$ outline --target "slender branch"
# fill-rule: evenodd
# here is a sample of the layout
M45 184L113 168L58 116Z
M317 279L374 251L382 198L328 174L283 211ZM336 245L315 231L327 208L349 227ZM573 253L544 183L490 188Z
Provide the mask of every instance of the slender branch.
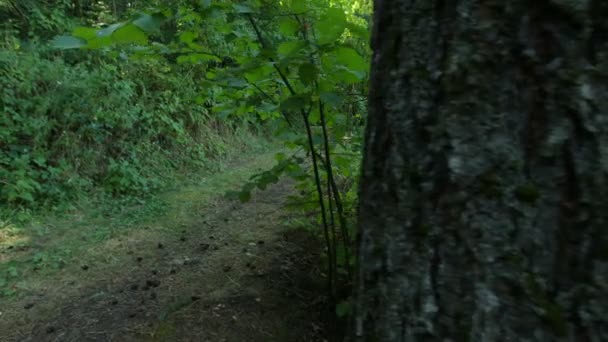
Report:
M329 142L326 123L324 106L323 102L319 100L320 119L323 133L323 137L325 149L325 156L326 164L323 165L327 173L328 181L329 197L329 203L332 204L332 195L335 202L342 236L346 262L345 267L348 273L349 281L353 279L352 271L350 265L350 239L344 215L344 210L340 194L333 173L333 168L331 162L331 155L329 149ZM306 28L305 22L297 14L295 17L299 24ZM308 40L308 30L304 29L302 33L304 39ZM317 38L313 29L311 33L314 40L318 39ZM313 54L311 57L311 63L315 62ZM333 217L333 208L330 208L332 215ZM333 242L337 243L335 237ZM320 156L319 160L324 160Z
M333 245L336 251L333 255L334 258L333 263L337 268L338 263L337 256L338 240L337 236L333 205L332 196L331 178L332 178L331 166L329 150L328 142L324 118L321 113L321 121L323 129L324 148L325 154L325 158L327 165L325 169L328 178L327 185L327 193L330 218L330 226L331 228ZM320 111L323 105L322 102L319 102Z
M273 58L269 56L269 59L272 63L273 67L278 73L285 85L288 89L291 95L297 95L294 89L281 69L276 64ZM267 46L260 31L251 14L247 14L248 19L253 27L259 42L262 48L267 48Z
M315 183L318 195L319 203L321 210L324 234L328 250L329 267L328 268L328 293L332 302L334 302L334 275L335 265L333 262L335 255L329 234L329 228L327 220L327 215L323 198L323 193L317 159L317 155L313 140L311 126L308 118L308 114L303 108L299 110L306 128L308 143L312 158ZM280 76L292 96L297 94L285 75L272 58L268 58L273 62L273 66ZM253 18L250 14L246 14L254 30L262 48L266 48L267 46L259 29Z
M350 237L346 225L341 197L333 174L333 169L331 161L331 156L329 148L329 140L327 132L327 127L326 123L324 106L323 102L319 101L319 108L320 118L323 134L325 150L325 158L326 164L325 168L327 173L328 181L328 187L332 188L333 197L335 202L342 236L346 262L344 263L348 274L349 280L353 280L350 264ZM331 202L331 195L330 197L330 204Z
M257 85L254 83L250 82L249 84L253 86L259 92L265 97L273 103L276 104L278 104L276 100L270 95L262 89Z
M274 104L278 104L276 100L262 89L254 83L250 82L249 84L251 85L259 92ZM286 121L288 125L288 126L293 127L293 126L285 111L280 111L281 114Z
M315 150L312 137L312 133L309 121L303 110L302 111L303 119L305 124L308 138L308 142L311 153L313 164L313 168L315 180L315 183L319 199L319 203L321 210L325 239L327 243L328 251L329 266L328 273L329 291L332 301L334 296L333 273L336 265L333 263L335 254L333 250L334 247L331 243L331 239L329 235L329 228L327 222L326 211L323 198L323 194L317 161L317 154Z

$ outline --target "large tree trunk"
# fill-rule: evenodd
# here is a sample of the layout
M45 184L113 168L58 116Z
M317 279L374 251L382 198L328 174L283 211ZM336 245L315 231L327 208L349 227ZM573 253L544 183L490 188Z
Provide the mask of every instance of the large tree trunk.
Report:
M360 198L360 235L359 268L354 330L359 341L608 341L608 1L602 0L451 0L377 0L375 5L374 52L369 116Z

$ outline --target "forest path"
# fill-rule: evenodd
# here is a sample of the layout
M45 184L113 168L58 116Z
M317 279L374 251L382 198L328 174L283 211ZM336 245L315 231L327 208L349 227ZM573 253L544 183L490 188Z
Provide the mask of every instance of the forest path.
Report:
M322 333L319 321L321 284L317 268L319 244L307 232L287 228L288 222L295 216L284 208L287 198L293 191L293 184L285 179L263 191L256 192L249 203L241 203L227 199L221 194L228 190L237 190L245 175L251 174L272 163L271 153L261 157L233 165L225 172L200 183L168 193L164 198L169 210L149 222L130 226L128 230L87 249L74 258L79 261L41 279L30 276L27 295L5 301L0 298L0 341L228 341L320 341Z

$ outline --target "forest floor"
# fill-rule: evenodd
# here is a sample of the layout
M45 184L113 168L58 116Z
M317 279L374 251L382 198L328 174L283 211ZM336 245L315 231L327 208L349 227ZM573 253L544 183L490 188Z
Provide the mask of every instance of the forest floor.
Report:
M263 191L256 192L250 202L242 203L227 199L223 194L229 190L236 190L253 174L273 164L272 152L251 159L232 162L223 172L205 177L160 196L155 205L146 204L96 216L79 213L38 223L29 228L0 234L0 270L13 275L7 286L12 290L0 295L0 341L236 341L323 341L324 334L321 313L324 306L320 272L318 268L320 248L317 240L306 231L294 227L306 220L285 208L287 198L293 191L293 184L285 179Z

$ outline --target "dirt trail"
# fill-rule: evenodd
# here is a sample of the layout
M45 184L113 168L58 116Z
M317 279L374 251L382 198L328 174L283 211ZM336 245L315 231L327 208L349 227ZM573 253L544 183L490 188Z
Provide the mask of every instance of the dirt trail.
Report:
M90 252L110 260L93 265L76 280L50 282L49 290L34 297L12 303L0 316L0 341L271 341L321 341L320 316L322 284L318 284L318 243L305 232L285 228L291 214L283 206L293 187L289 181L283 180L277 184L255 194L250 202L243 204L216 196L198 204L196 195L184 205L180 221L168 230L158 230L153 226L132 232L106 242L105 247ZM28 300L37 304L27 309ZM195 194L197 188L187 190ZM168 222L159 219L159 225Z

